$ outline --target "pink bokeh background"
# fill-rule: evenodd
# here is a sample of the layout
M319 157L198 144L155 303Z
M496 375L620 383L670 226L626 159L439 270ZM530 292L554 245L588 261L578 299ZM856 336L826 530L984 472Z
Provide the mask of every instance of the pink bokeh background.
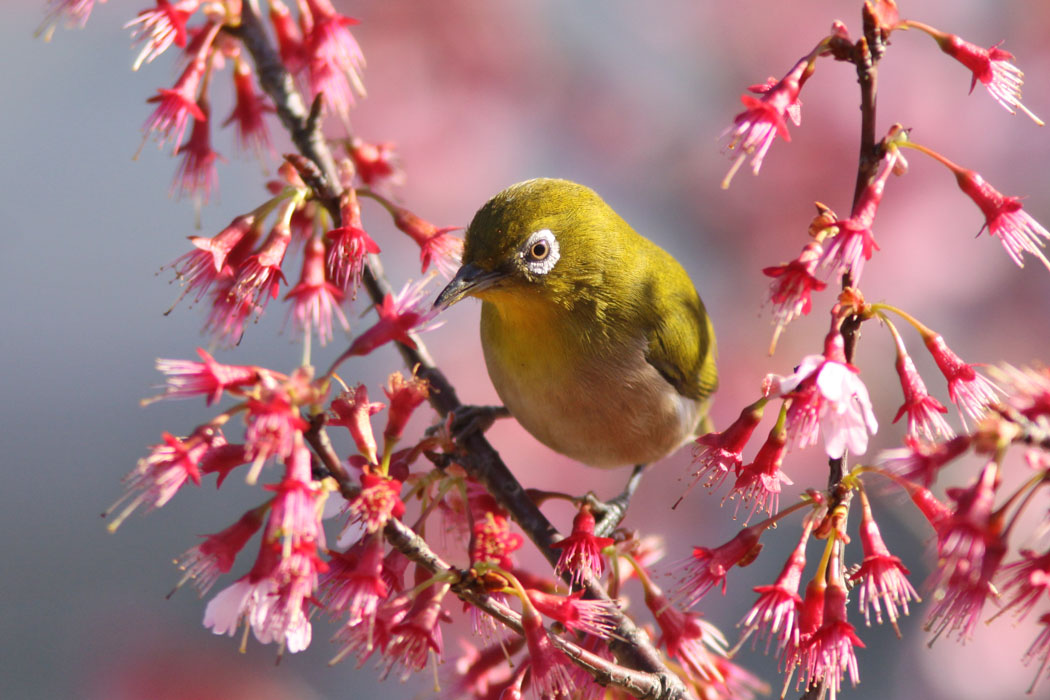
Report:
M192 205L165 197L175 163L149 146L133 164L148 95L172 79L170 55L132 75L123 24L140 7L111 1L97 6L85 31L59 31L49 46L29 38L42 13L35 3L12 4L0 34L6 96L2 182L8 216L0 284L9 302L0 312L5 375L4 443L9 505L0 511L6 537L0 697L161 698L159 689L196 674L229 684L191 690L194 697L230 697L251 678L274 697L351 697L368 692L414 696L419 688L376 684L374 671L326 667L328 627L318 624L312 648L273 667L272 650L250 642L248 655L198 626L204 607L188 590L162 600L177 576L169 562L203 533L219 530L256 497L244 486L186 492L162 511L131 520L115 537L106 535L96 515L120 494L119 480L163 430L186 431L205 415L194 402L137 407L156 381L153 357L190 357L200 339L201 309L182 307L162 318L176 291L155 270L185 250L184 236L195 233ZM789 143L775 143L758 178L743 169L727 192L718 187L729 161L719 153L719 137L738 110L743 87L783 73L839 19L858 33L860 2L741 0L731 3L598 1L506 3L375 1L336 4L363 22L355 31L367 58L368 97L351 115L355 132L367 140L397 142L407 173L401 200L437 225L467 225L474 211L500 188L531 176L563 176L595 187L635 228L672 252L692 275L717 326L722 384L712 414L723 427L755 396L766 372L787 373L802 356L819 351L833 294L817 296L813 315L788 327L773 358L766 356L771 331L761 267L789 260L800 250L816 199L846 215L853 187L859 126L858 92L852 67L823 59L803 92L803 120ZM874 230L881 249L864 270L864 294L905 308L936 329L967 361L1047 361L1050 274L1035 261L1019 271L995 240L975 236L982 218L941 167L915 153L908 176L891 179ZM980 172L1004 193L1026 195L1025 209L1050 224L1050 132L1003 110L979 87L968 96L969 74L918 32L900 32L880 67L879 130L898 120L921 142ZM1035 626L1001 619L964 646L944 638L927 651L921 611L905 621L900 642L886 629L861 629L861 685L847 697L918 697L956 700L1021 697L1034 671L1019 665ZM902 13L987 46L1003 39L1027 75L1025 104L1050 118L1050 4L1036 0L901 2ZM732 505L696 489L676 512L669 509L686 484L690 456L683 450L647 475L626 525L667 535L670 560L733 536ZM525 485L613 496L627 472L590 470L541 447L512 421L495 425L489 437ZM447 323L424 340L467 403L494 403L477 337L478 304L465 302L446 314ZM729 634L751 601L750 587L770 582L796 538L795 520L770 535L758 563L730 574L728 596L710 593L699 608ZM902 429L889 423L900 401L889 334L869 323L856 356L882 423L871 451L899 444ZM202 230L210 233L258 202L264 177L256 163L238 160L228 134L215 145L231 162L220 168L220 197L202 213ZM926 529L898 498L876 501L876 517L920 584L927 572ZM241 347L219 359L289 368L300 355L278 312L249 330ZM365 222L384 249L385 265L395 287L419 273L412 243L397 235L378 208L365 204ZM791 455L784 468L798 488L823 484L827 462L812 450ZM344 371L375 391L398 360L389 350ZM947 400L915 334L904 335L929 386ZM779 689L771 660L745 654L742 661ZM546 511L560 528L569 526L570 509L554 505ZM339 352L338 343L314 354L319 366ZM955 483L968 479L969 463L948 476ZM216 115L230 107L216 98Z

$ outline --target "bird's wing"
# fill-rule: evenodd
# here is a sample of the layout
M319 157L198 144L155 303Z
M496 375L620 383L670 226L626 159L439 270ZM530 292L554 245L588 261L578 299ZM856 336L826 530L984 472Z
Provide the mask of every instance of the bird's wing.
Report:
M698 295L690 283L682 293L661 299L657 294L652 300L656 307L649 315L656 318L656 324L650 329L645 359L683 396L699 401L713 393L718 385L716 362L716 342L711 322Z

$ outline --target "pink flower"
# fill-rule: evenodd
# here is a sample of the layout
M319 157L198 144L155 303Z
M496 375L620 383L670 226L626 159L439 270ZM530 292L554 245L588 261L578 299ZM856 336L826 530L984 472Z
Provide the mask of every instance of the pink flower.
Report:
M829 696L834 700L840 690L844 673L848 674L852 685L856 686L859 681L859 672L854 648L865 646L856 634L853 626L847 620L846 604L847 592L844 586L833 583L827 587L821 625L808 639L804 640L800 660L800 665L807 678L807 685L822 681L830 691Z
M201 347L196 350L204 362L169 359L157 359L156 369L167 376L166 390L159 398L188 398L203 394L206 395L206 404L211 405L220 399L224 390L235 389L258 382L260 368L252 366L240 366L220 364Z
M904 395L904 401L893 420L894 424L907 413L908 419L908 434L912 437L923 437L932 441L940 437L948 439L954 436L954 432L941 414L946 413L947 409L936 399L929 395L925 385L904 345L900 336L894 329L893 333L897 350L896 367Z
M724 654L726 645L725 639L713 625L701 619L699 615L678 610L656 586L650 584L645 587L645 599L646 605L654 616L661 633L660 642L666 649L669 656L683 664L691 673L706 682L719 682L723 680L711 654L712 650L719 655Z
M744 628L741 642L756 631L765 636L767 653L771 641L776 637L778 652L790 647L797 648L799 641L799 617L802 607L802 600L798 593L802 573L805 566L805 550L812 528L812 523L806 522L798 544L786 562L774 584L754 587L754 590L759 594L759 598L738 625Z
M935 362L948 382L949 397L959 410L961 415L965 414L975 421L979 421L985 413L987 405L995 402L997 398L994 385L974 370L973 365L967 364L949 348L939 334L924 334L924 341Z
M453 277L460 265L463 246L462 239L449 235L461 227L447 227L439 228L402 207L394 207L393 212L396 227L411 237L420 247L421 271L426 272L430 265L434 264L447 279Z
M566 629L593 635L607 640L616 628L615 616L616 612L616 604L609 600L582 600L583 591L579 590L567 596L560 596L529 588L525 590L531 602L540 613L564 625Z
M496 511L488 510L475 516L470 554L472 563L481 562L488 562L506 569L513 569L511 554L522 546L524 541L521 535L511 531L509 521L506 516Z
M76 26L83 28L88 20L94 5L95 0L47 0L47 8L45 17L41 24L35 32L34 36L43 35L45 41L50 41L57 24L64 19L66 24L71 27ZM103 3L107 0L99 0Z
M322 346L333 337L333 314L345 330L349 330L349 324L339 305L344 297L342 291L326 279L325 266L325 250L323 242L317 238L312 238L308 244L304 253L302 271L299 283L286 294L285 299L295 299L290 311L297 327L307 334L316 327L319 340Z
M841 273L849 273L854 286L859 282L865 261L870 260L874 251L879 249L873 237L872 228L875 216L883 195L885 184L897 161L898 155L894 149L882 158L882 170L876 179L865 188L858 199L849 219L836 221L830 225L839 231L830 237L820 259L819 266L825 277Z
M1021 102L1021 89L1023 82L1023 72L1010 62L1012 54L995 46L985 49L966 41L955 35L947 34L934 35L942 51L966 66L972 73L971 92L978 81L985 85L992 97L1010 113L1015 114L1018 108L1039 125L1043 125L1042 121L1025 107Z
M209 474L214 473L218 474L216 488L221 487L222 483L233 469L248 462L247 446L243 444L230 444L226 443L213 445L202 457L199 464L201 474Z
M178 438L166 432L162 434L163 443L151 447L150 456L140 459L135 469L126 476L127 492L113 507L132 497L132 501L110 522L108 529L113 532L128 515L140 506L150 509L163 507L188 481L200 486L201 477L199 463L205 453L214 446L226 442L220 432L210 425L201 425L188 438Z
M349 624L342 626L332 640L341 644L341 649L330 663L336 663L351 653L357 654L360 666L377 650L384 654L393 639L393 628L401 622L407 614L411 601L405 595L381 603L370 626L365 619L354 625Z
M347 294L354 298L361 277L366 254L379 254L380 248L362 227L359 202L353 189L346 189L341 202L341 226L331 230L324 234L330 243L327 261L329 278Z
M124 25L124 29L133 28L132 37L133 43L144 45L133 65L133 70L137 70L145 63L151 62L173 44L180 48L185 47L187 42L186 21L199 8L200 0L182 0L173 4L166 0L157 0L156 8L139 12L138 17Z
M358 138L353 138L346 149L354 165L354 170L362 182L372 188L382 188L386 185L399 185L404 183L404 174L399 164L395 150L395 145L391 143L382 143L374 144L366 142Z
M256 91L250 62L237 57L234 62L233 77L236 98L234 107L222 126L234 124L240 148L245 151L253 151L260 157L265 150L271 150L270 142L264 116L275 111L262 95Z
M771 394L778 394L792 399L787 414L787 431L801 449L816 442L819 433L823 432L826 452L830 458L841 458L847 450L854 454L862 454L866 451L869 432L874 434L878 427L868 393L855 368L845 362L842 336L834 330L825 339L825 355L805 356L793 374L786 377L771 375L765 380Z
M443 643L440 625L441 617L441 602L449 587L448 583L433 583L418 594L403 619L391 628L391 639L384 651L386 658L386 669L383 675L384 679L395 664L400 664L403 668L400 680L405 680L414 672L424 669L432 653L440 663L443 655Z
M971 565L956 560L957 566L949 568L939 579L938 592L935 597L936 603L927 618L925 629L934 632L932 641L936 641L946 630L950 633L958 631L960 640L971 639L981 617L985 602L990 598L995 598L998 594L992 582L1006 552L1005 544L996 540L984 546L982 556Z
M312 97L322 94L328 106L345 119L355 101L354 94L365 96L365 91L360 74L366 62L360 48L346 27L359 23L354 19L339 15L328 0L305 0L312 20L312 26L305 32L302 47L308 73Z
M209 23L201 34L200 47L172 89L159 89L158 94L148 99L146 103L157 103L157 107L144 124L143 129L146 133L155 132L162 147L169 139L175 142L174 154L178 153L190 116L197 120L206 121L206 116L197 104L199 87L206 70L211 45L222 25L218 23Z
M528 650L530 674L530 687L536 700L569 700L575 687L573 680L573 668L567 658L553 646L543 626L542 619L531 605L524 605L522 616L522 625Z
M1002 568L1000 572L1000 587L1002 595L1007 599L1006 603L998 614L1014 609L1018 620L1024 619L1041 600L1050 599L1050 549L1040 554L1030 549L1022 549L1020 553L1021 559Z
M239 295L235 278L231 277L220 281L214 290L212 297L212 307L205 322L204 330L212 334L218 342L225 341L226 345L230 346L238 344L243 334L245 322L257 308L250 297Z
M902 609L904 615L909 615L908 600L919 601L919 597L906 577L909 573L898 557L891 555L882 538L878 527L873 517L868 499L862 490L862 521L860 527L860 535L864 558L859 568L848 577L859 587L859 605L864 609L866 624L870 625L870 610L874 609L877 623L882 624L881 598L891 625L897 630L898 606Z
M283 459L292 455L298 437L309 427L307 422L300 417L298 409L286 391L278 387L263 390L258 398L248 399L247 408L245 439L249 456L253 462L252 468L247 478L248 484L254 484L263 463L272 457L279 459Z
M245 257L259 236L259 232L254 214L239 215L224 229L213 237L190 236L189 239L195 248L179 257L168 266L174 269L177 279L187 281L187 287L183 296L196 289L197 293L195 301L199 301L210 288L218 281L233 278L232 265L237 264Z
M328 563L328 568L319 581L320 599L327 612L334 617L344 612L350 613L346 624L352 626L360 624L373 626L380 603L388 597L390 589L382 575L383 565L383 544L380 537L364 537L345 554L333 553Z
M257 252L249 257L238 267L233 291L241 300L250 300L254 307L261 311L271 299L277 297L280 284L286 281L281 270L281 266L291 238L289 226L284 220L279 220L273 227L270 233Z
M405 506L400 497L402 485L401 481L367 473L361 476L361 491L355 499L349 503L350 523L358 522L363 523L368 533L374 533L383 529L390 518L398 519L405 513Z
M887 469L905 479L918 480L926 487L932 485L938 473L943 466L963 454L970 447L971 437L963 435L939 444L925 444L910 436L905 437L905 447L897 449L883 451L878 458L878 462Z
M818 279L814 274L823 251L821 243L817 241L810 241L796 260L777 266L766 267L762 270L763 274L774 279L770 285L770 300L773 306L773 316L778 330L802 315L807 315L811 309L811 292L824 290L826 283Z
M345 356L365 355L388 342L396 341L414 349L416 345L410 334L433 329L439 324L429 324L439 310L435 308L424 310L423 300L426 295L424 288L429 279L424 278L418 282L406 284L397 295L387 294L381 303L375 306L379 318L378 322L357 337L346 352Z
M740 469L732 490L725 498L729 498L738 493L740 497L737 507L743 502L751 501L752 505L744 524L746 524L756 511L765 510L767 514L771 515L779 510L779 499L782 484L790 485L793 483L780 468L786 452L787 432L782 422L778 422L760 448L753 461Z
M1050 238L1050 233L1029 214L1023 210L1020 198L1004 195L991 186L975 171L959 168L955 173L959 188L969 196L980 209L986 219L981 231L987 228L990 234L999 238L1008 255L1021 268L1024 263L1022 256L1026 252L1035 257L1050 270L1050 263L1041 250L1045 245L1045 240Z
M765 401L761 400L742 410L738 418L723 432L706 434L698 438L694 449L693 464L697 466L689 489L706 476L705 486L712 489L717 488L727 477L730 473L738 474L743 462L742 451L762 418Z
M144 132L157 132L159 145L163 146L169 139L176 143L174 153L178 153L180 144L191 117L198 120L206 121L206 116L197 104L197 91L207 63L202 57L190 63L172 89L159 89L158 94L148 99L147 103L156 103L157 107L143 126Z
M359 452L367 459L369 464L378 464L377 447L369 417L382 410L385 404L369 402L366 386L359 384L352 393L346 392L335 399L331 402L330 409L335 415L328 420L330 425L343 426L349 430Z
M726 575L732 566L745 566L751 563L762 549L759 539L766 526L759 525L743 529L730 541L713 549L702 547L694 547L691 558L685 562L685 569L679 578L677 597L687 607L692 607L708 592L716 586L721 585L723 596L726 591Z
M429 396L430 386L427 380L419 378L413 374L407 379L399 372L394 372L388 379L388 384L383 390L389 401L388 421L384 431L384 437L388 445L400 439L407 423L412 414Z
M237 555L248 541L261 527L266 508L250 509L234 524L218 533L205 536L205 541L184 553L176 562L179 569L185 572L178 586L190 580L201 595L207 593L219 576L230 571Z
M990 370L997 382L1001 385L1007 404L1030 421L1038 421L1050 418L1050 369L1044 367L1038 368L1026 367L1018 368L1003 364Z
M755 86L750 89L762 95L759 99L746 94L740 98L747 109L734 117L734 125L725 132L731 137L726 150L740 150L721 186L727 188L733 176L747 157L751 156L752 170L757 176L766 153L778 134L786 141L791 141L786 125L785 117L790 117L797 126L800 122L800 107L799 96L802 86L812 73L814 66L808 56L798 62L785 77L773 85Z
M304 51L302 33L292 17L288 8L281 0L271 0L269 16L272 24L282 62L289 73L296 75L305 68L306 62Z
M604 572L605 566L601 550L615 543L612 538L595 536L595 520L589 506L583 505L574 517L571 535L553 544L553 548L562 550L554 570L555 575L560 575L565 572L570 572L570 583L583 588L589 577L599 579Z
M217 188L218 175L215 163L220 157L211 147L210 135L209 106L206 98L202 95L198 102L198 107L205 118L195 119L189 140L177 150L182 157L172 185L172 192L176 192L180 196L193 196L199 204L207 204L212 190Z

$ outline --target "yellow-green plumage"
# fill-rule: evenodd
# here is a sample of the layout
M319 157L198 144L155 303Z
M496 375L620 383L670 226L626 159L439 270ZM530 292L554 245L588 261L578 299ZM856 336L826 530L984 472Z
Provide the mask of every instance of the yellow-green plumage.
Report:
M714 335L706 311L687 274L669 254L637 233L590 189L564 180L538 179L517 184L496 195L476 214L467 231L462 269L437 302L446 306L468 294L483 299L481 336L489 373L497 392L513 416L541 442L566 455L595 466L615 466L650 462L665 456L692 435L717 384Z

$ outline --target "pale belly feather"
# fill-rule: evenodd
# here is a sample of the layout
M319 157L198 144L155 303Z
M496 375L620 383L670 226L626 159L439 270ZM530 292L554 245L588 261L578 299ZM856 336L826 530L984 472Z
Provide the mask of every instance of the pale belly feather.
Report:
M670 453L693 435L699 416L699 403L681 395L644 358L644 339L634 339L600 354L564 333L559 334L537 317L530 324L504 323L491 303L486 303L482 316L482 340L489 375L503 403L526 430L549 448L592 466L611 467L652 462Z

